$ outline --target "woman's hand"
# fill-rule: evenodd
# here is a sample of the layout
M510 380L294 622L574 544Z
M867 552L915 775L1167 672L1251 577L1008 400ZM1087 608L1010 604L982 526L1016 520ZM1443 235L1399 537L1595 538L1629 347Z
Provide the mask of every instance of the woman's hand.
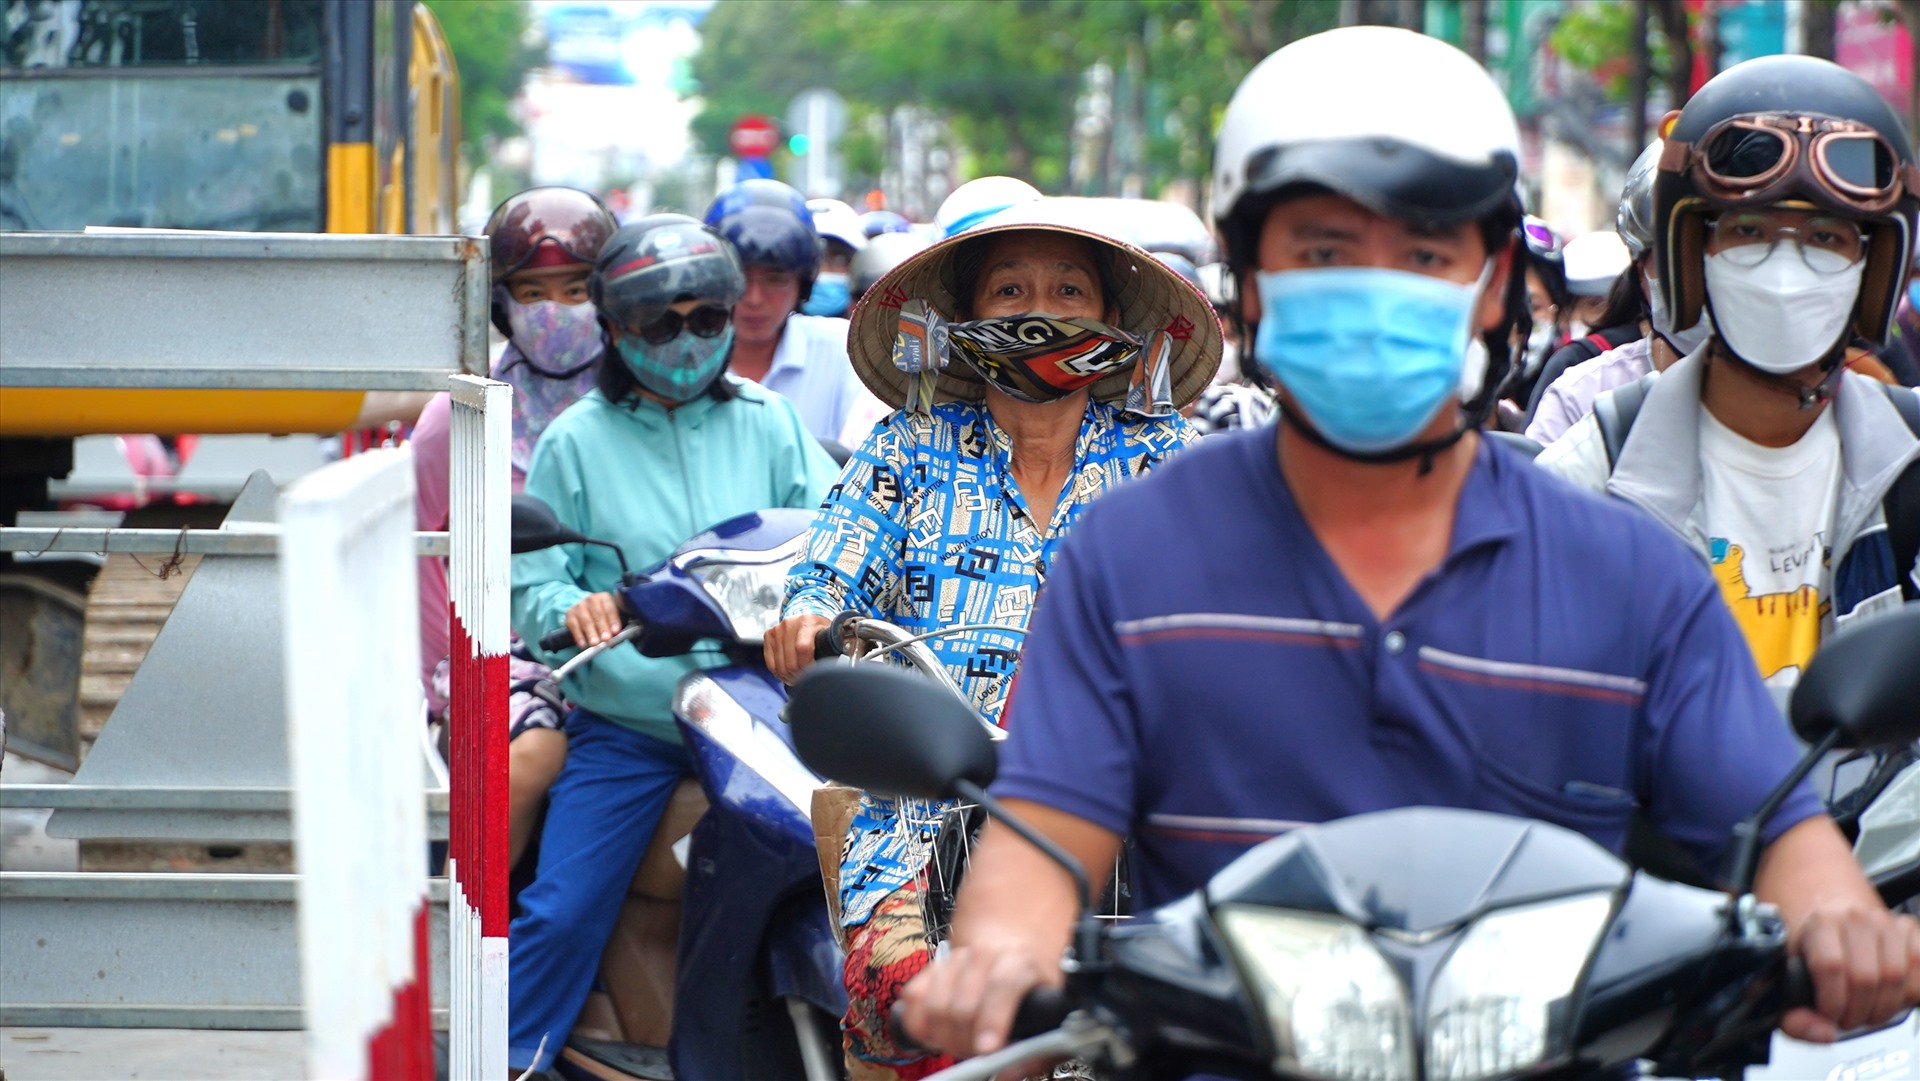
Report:
M784 682L790 684L797 680L801 672L815 661L814 644L818 633L830 626L831 619L820 615L808 614L789 618L779 623L766 634L763 643L764 658L769 669Z
M578 646L585 647L597 645L613 637L621 628L623 620L613 594L608 591L585 596L568 610L565 617L565 625Z

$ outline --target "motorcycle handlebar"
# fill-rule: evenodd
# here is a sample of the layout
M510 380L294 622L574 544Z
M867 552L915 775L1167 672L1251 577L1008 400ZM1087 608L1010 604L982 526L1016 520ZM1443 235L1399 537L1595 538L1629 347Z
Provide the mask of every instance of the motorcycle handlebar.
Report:
M847 655L851 624L862 617L852 611L842 611L834 617L828 626L817 633L814 640L813 655L815 660L827 660Z
M570 630L563 626L543 636L538 643L540 649L547 652L554 652L567 648L576 644Z
M1020 1003L1011 1026L1010 1037L1015 1041L1059 1028L1072 1009L1064 988L1040 987L1030 990Z
M1782 980L1782 1012L1803 1007L1811 1008L1815 1005L1816 993L1808 967L1804 959L1799 957L1791 957L1787 960Z
M818 632L814 638L813 657L817 660L825 660L834 658L842 655L837 638L831 626Z
M1059 1029L1073 1009L1064 988L1036 987L1027 992L1018 1006L1010 1028L1009 1042L1018 1041ZM896 1002L888 1015L895 1045L907 1051L928 1052L932 1050L915 1041L903 1023L903 1005Z

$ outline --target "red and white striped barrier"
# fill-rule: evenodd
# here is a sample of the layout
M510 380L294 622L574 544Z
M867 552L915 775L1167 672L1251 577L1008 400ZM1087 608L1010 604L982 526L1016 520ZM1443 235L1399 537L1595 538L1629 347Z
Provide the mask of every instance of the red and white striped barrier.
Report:
M432 1077L427 910L427 837L419 727L413 472L408 451L374 450L328 466L301 479L281 500L281 581L285 679L295 847L300 875L297 918L306 1016L308 1077L335 1079L410 1079Z
M449 1077L455 1080L507 1077L508 788L509 590L510 413L512 388L507 384L464 375L452 377L450 432L450 558L448 578L451 622L449 885Z

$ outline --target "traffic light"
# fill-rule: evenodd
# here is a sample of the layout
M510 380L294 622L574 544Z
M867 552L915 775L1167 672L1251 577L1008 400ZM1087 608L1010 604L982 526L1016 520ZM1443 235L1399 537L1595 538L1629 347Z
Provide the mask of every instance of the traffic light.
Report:
M788 139L788 147L790 152L796 156L803 156L808 153L810 146L810 137L804 133L795 133Z

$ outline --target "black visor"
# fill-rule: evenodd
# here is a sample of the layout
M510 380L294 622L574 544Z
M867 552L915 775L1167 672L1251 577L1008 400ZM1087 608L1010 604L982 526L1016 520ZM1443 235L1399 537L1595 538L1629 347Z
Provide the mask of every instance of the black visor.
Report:
M1514 202L1518 163L1504 151L1485 164L1468 164L1423 149L1380 137L1309 142L1270 148L1252 155L1247 164L1247 192L1266 194L1295 185L1321 186L1382 214L1405 220L1444 226L1478 220Z

